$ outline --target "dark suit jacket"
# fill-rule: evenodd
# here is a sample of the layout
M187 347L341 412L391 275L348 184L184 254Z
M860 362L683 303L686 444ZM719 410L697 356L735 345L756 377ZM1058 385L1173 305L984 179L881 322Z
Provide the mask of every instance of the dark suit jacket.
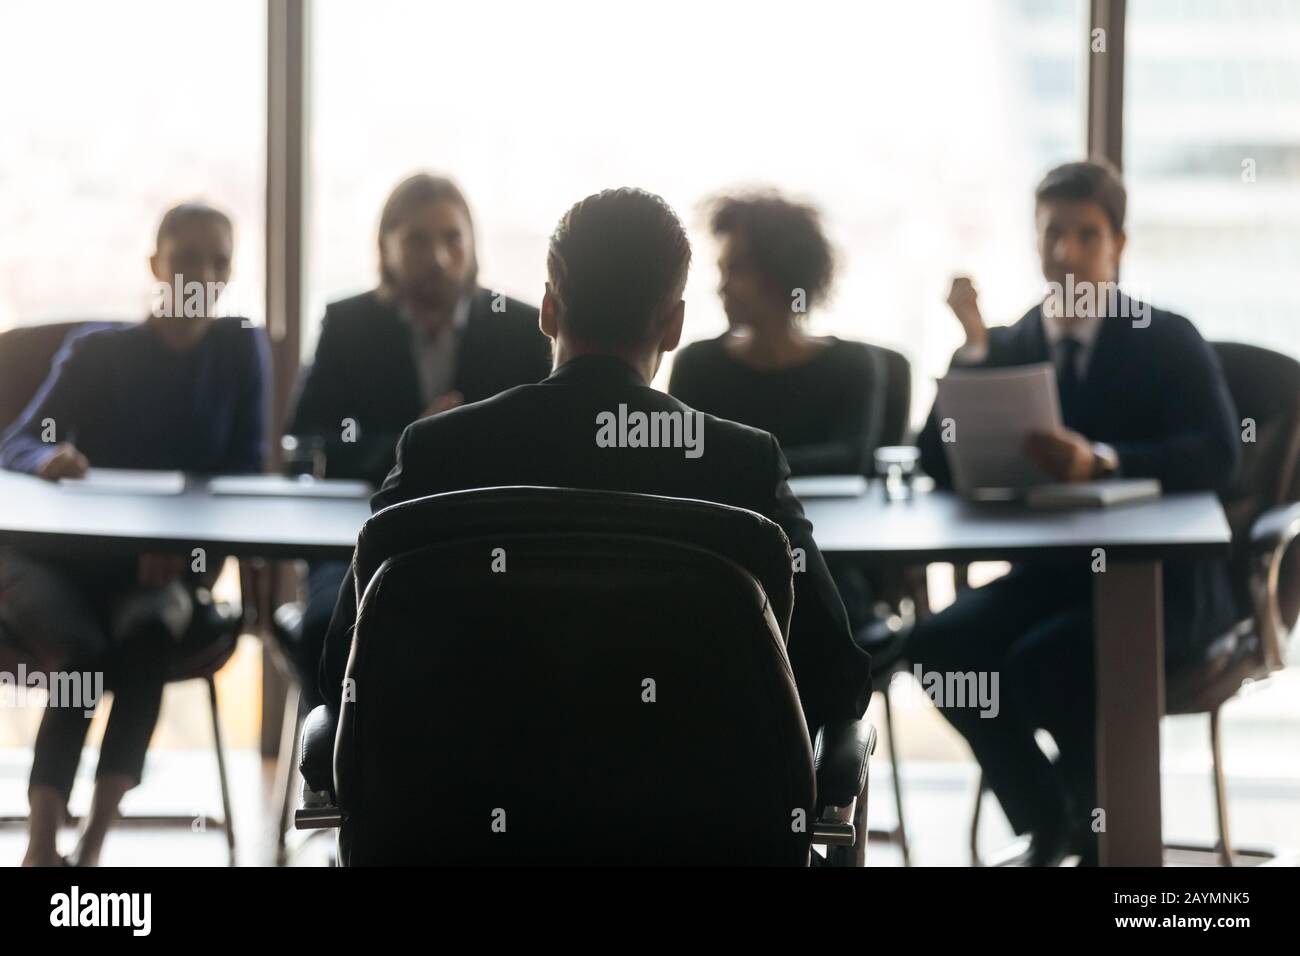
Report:
M1158 478L1166 492L1200 490L1222 491L1229 485L1241 455L1238 417L1216 356L1191 323L1180 315L1152 308L1149 327L1136 327L1128 318L1106 318L1099 332L1086 371L1078 410L1064 418L1064 424L1095 442L1110 444L1118 453L1121 477ZM1167 656L1173 662L1216 637L1236 619L1225 561L1217 560L1165 562L1164 595ZM1040 307L1035 307L1012 326L989 329L987 367L1006 367L1050 361ZM932 411L919 439L922 466L942 488L952 485L936 407ZM1129 300L1129 316L1138 308Z
M312 365L305 375L287 433L324 439L327 477L366 479L377 485L392 467L398 436L426 410L412 353L411 330L395 308L372 291L328 305ZM472 296L467 325L458 344L453 388L464 395L466 403L475 402L517 385L537 382L549 375L551 364L550 342L538 328L538 309L503 296L504 310L493 312L493 292L479 288ZM349 418L357 421L357 441L343 442L341 421Z
M683 403L647 386L630 366L614 358L583 356L566 363L541 384L516 387L488 400L423 419L406 429L399 444L397 464L371 502L374 511L404 500L455 490L506 485L529 485L589 488L709 500L753 510L780 524L793 547L805 550L806 570L794 574L795 600L787 647L810 731L828 720L861 717L870 698L869 658L852 641L844 609L812 535L812 526L787 484L789 470L777 441L767 432L704 415L702 456L689 460L681 448L610 448L596 446L597 414L626 404L629 410L691 412ZM355 619L357 593L346 581L328 633L322 664L322 694L328 702L339 704Z

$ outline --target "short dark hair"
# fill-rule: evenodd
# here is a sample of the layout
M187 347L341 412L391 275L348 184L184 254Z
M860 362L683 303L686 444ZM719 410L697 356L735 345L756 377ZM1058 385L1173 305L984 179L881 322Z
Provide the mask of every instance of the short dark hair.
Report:
M721 196L712 200L710 224L715 236L740 234L746 239L751 257L757 270L789 295L796 289L803 289L808 304L821 301L830 291L834 273L834 252L823 231L818 209L812 205L790 201L772 190Z
M382 209L378 226L379 260L381 287L386 291L391 291L393 285L392 277L384 263L383 252L383 240L390 233L401 226L415 210L427 204L444 200L453 202L462 210L473 234L474 222L467 201L458 185L450 178L419 171L399 183L389 194ZM477 270L477 254L475 250L475 270Z
M562 308L562 324L567 332L591 346L619 348L644 345L656 315L682 297L691 257L690 243L679 217L661 197L639 189L626 187L602 191L578 202L562 216L550 240L547 262L548 281Z
M155 249L160 250L165 239L173 238L184 224L191 221L204 219L219 223L233 234L233 225L229 215L206 203L195 201L179 204L169 209L163 216L157 229Z
M1035 190L1035 204L1053 200L1094 201L1103 208L1116 234L1123 232L1126 213L1127 193L1120 174L1111 163L1103 159L1073 162L1057 166L1046 174Z

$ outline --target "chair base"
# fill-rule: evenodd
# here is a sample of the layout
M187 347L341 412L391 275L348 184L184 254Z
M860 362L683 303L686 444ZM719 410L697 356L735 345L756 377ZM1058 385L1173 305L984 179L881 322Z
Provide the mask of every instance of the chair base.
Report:
M222 818L181 814L160 814L120 815L115 822L114 826L182 826L192 829L199 823L203 831L209 827L222 830L226 836L229 866L236 866L235 834L232 819L230 794L224 744L220 726L218 701L214 675L208 674L203 677L208 687L208 694L213 733L213 749L216 756L223 813ZM28 824L28 816L0 816L0 827L9 827ZM81 822L81 817L69 815L68 822L75 825Z
M1166 866L1223 866L1222 848L1216 844L1165 843L1164 848L1164 862ZM1260 847L1246 848L1234 847L1231 854L1233 866L1296 866L1298 861L1296 852L1278 847Z

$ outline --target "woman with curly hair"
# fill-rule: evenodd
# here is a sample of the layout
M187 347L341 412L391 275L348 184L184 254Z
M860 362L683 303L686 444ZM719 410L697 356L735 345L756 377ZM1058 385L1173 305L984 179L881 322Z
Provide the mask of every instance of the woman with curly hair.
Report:
M834 273L834 257L816 209L769 192L720 197L712 205L710 227L720 242L719 289L730 327L722 336L687 346L674 360L669 392L694 409L763 429L777 436L794 475L866 473L879 438L885 372L877 352L865 343L808 334L804 321L812 308L825 301Z

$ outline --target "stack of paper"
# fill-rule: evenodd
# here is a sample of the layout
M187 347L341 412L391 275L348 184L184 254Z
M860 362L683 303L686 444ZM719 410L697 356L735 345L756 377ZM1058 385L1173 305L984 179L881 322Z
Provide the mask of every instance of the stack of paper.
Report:
M185 475L178 471L162 471L92 468L81 478L64 478L59 480L59 486L72 491L103 494L176 495L185 490Z
M354 481L315 479L309 476L294 478L276 475L216 476L208 482L209 491L214 495L319 498L343 498L347 499L368 498L373 490L369 484L363 481Z
M1067 508L1099 508L1160 497L1161 491L1160 481L1153 479L1107 479L1098 481L1039 485L1029 490L1025 497L1026 504L1032 508L1046 509Z
M1058 430L1062 425L1054 368L1049 362L1006 368L955 369L939 381L937 401L941 431L955 490L967 495L984 488L1019 489L1048 482L1050 477L1024 455L1025 439L1030 432Z

